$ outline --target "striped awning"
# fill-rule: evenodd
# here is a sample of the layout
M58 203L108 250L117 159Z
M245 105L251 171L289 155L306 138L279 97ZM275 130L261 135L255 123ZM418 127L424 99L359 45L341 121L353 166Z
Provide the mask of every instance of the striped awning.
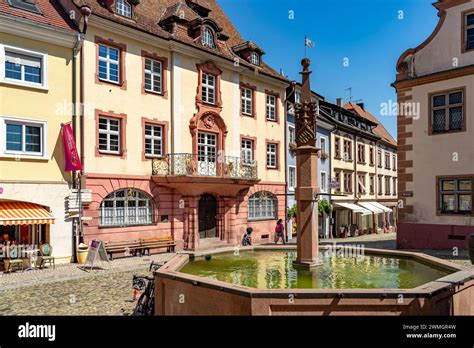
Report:
M51 213L41 206L36 204L24 202L0 202L0 225L22 225L45 224L54 224L54 218Z

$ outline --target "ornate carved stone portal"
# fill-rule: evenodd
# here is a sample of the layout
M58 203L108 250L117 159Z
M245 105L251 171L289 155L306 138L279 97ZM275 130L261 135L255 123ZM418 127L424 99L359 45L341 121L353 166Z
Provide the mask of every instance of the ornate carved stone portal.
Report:
M306 268L311 268L321 264L318 255L318 210L317 199L319 191L317 184L318 160L316 144L317 117L318 107L317 102L313 102L311 97L309 59L305 58L301 63L303 67L302 78L301 103L295 104L296 126L296 144L297 180L296 196L297 206L297 259L294 266Z

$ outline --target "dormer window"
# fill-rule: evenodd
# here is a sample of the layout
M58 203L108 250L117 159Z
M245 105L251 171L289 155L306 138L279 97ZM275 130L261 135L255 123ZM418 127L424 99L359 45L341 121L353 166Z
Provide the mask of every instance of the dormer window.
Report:
M116 0L116 14L128 18L132 18L132 7L128 1L126 0Z
M260 65L260 57L256 52L252 52L251 57L251 63L255 65Z
M207 27L204 27L202 31L201 40L201 44L204 46L212 48L215 48L214 37L213 33L211 29Z

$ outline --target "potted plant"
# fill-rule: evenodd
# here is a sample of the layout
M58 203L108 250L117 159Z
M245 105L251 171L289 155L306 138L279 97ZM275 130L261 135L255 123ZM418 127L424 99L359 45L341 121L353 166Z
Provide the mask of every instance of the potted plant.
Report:
M328 155L325 151L321 151L321 153L320 157L323 161L327 160L329 156Z
M293 153L295 153L295 151L297 148L297 144L294 142L290 142L289 145L289 150Z

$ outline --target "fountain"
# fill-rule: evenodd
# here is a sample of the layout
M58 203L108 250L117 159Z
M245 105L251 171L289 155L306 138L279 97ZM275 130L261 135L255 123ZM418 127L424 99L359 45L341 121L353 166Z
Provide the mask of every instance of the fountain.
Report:
M474 315L474 269L466 269L455 264L420 253L336 246L318 246L317 179L317 151L315 139L317 104L311 101L309 58L302 61L302 102L296 105L297 177L296 197L298 210L297 246L255 246L236 249L226 248L200 253L178 254L155 273L155 314L160 315Z

